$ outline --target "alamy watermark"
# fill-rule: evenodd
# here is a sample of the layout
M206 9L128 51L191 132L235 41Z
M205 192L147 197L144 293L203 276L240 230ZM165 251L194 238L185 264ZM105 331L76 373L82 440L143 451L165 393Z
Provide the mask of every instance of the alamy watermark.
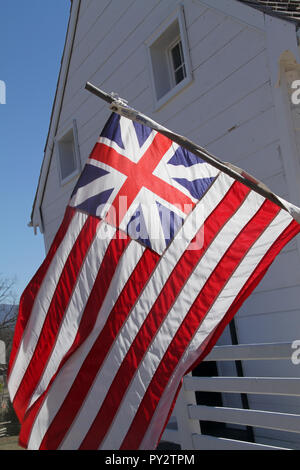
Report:
M4 81L2 80L0 80L0 104L6 104L6 85Z
M300 363L300 340L294 340L291 345L291 348L295 351L293 351L291 356L291 360L294 365L299 365ZM294 105L296 105L300 104L300 80L294 80L291 84L291 89L295 90L291 95L291 100Z
M192 215L192 224L185 223L182 218L178 225L174 224L174 220L175 215L172 211L164 210L155 204L133 203L130 207L131 218L123 224L123 218L128 210L126 196L120 196L117 207L109 204L103 204L98 207L97 214L107 222L114 227L118 227L122 230L115 233L114 238L126 238L125 231L131 239L153 242L162 238L171 241L175 236L176 242L182 239L189 240L190 236L190 231L194 229L194 236L187 246L187 250L198 250L202 248L204 243L204 213L200 210L193 211L193 204L178 204L174 205L181 214ZM101 233L101 237L105 237L105 233ZM111 235L107 234L108 238Z
M204 212L199 208L194 211L194 204L173 204L174 211L163 208L155 203L146 204L141 202L128 203L128 196L120 196L116 204L103 203L99 205L95 215L101 218L109 225L119 229L112 235L109 229L99 230L97 236L103 239L107 238L122 239L129 237L134 240L138 240L152 246L161 246L160 240L164 239L167 246L172 240L175 244L183 239L187 244L187 250L200 250L204 244ZM76 206L78 201L74 200L72 205ZM194 234L191 240L191 233ZM189 215L191 220L187 219Z
M295 350L292 354L291 359L292 363L295 365L299 365L300 363L300 340L294 340L292 343L291 347Z
M295 80L291 83L291 87L294 91L295 90L291 95L291 99L292 103L296 105L300 104L300 80Z

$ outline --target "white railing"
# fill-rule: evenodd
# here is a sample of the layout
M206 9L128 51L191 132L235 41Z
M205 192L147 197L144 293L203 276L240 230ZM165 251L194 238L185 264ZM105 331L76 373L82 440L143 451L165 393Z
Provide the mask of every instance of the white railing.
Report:
M5 345L4 341L0 340L0 365L6 363L5 352Z
M182 390L179 395L172 417L163 435L162 440L171 442L180 445L182 449L196 450L249 449L271 450L284 448L279 446L213 436L201 434L200 421L207 421L269 429L280 431L287 431L291 433L300 433L300 415L296 414L247 409L196 405L195 391L215 392L224 393L276 395L293 396L300 397L300 378L268 377L196 377L189 375L184 378ZM210 354L206 357L205 361L229 361L268 360L291 360L292 348L292 343L271 343L267 344L259 344L228 346L216 346Z

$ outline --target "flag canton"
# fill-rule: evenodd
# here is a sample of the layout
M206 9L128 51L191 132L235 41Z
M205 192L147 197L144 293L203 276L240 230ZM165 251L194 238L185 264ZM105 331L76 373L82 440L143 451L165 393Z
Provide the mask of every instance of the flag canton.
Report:
M110 224L120 229L131 237L160 254L168 247L187 216L215 179L218 171L195 155L150 128L113 113L104 128L95 146L73 191L69 205L77 209L106 220Z

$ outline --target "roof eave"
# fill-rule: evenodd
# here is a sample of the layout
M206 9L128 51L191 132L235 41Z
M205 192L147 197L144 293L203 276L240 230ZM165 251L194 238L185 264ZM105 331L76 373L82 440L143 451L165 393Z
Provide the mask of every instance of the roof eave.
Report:
M260 11L265 14L290 22L294 23L297 27L297 30L300 26L300 18L299 20L280 12L272 10L271 7L267 7L257 2L244 0L236 0L239 2L243 4L253 8Z
M36 227L39 227L42 234L44 230L41 210L41 205L43 197L51 159L53 149L53 145L49 145L49 143L51 136L56 133L58 119L63 97L63 89L64 91L70 61L72 48L78 19L78 14L81 0L71 0L70 7L70 13L63 51L61 61L54 99L52 107L48 132L44 149L44 155L41 167L36 191L32 207L30 219L28 226L33 227L36 234Z

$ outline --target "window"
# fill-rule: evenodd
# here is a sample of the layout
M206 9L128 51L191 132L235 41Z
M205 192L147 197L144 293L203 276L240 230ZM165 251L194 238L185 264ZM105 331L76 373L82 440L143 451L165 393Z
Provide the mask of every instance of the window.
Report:
M56 138L56 145L58 161L60 183L64 184L70 181L75 176L79 173L80 169L80 162L78 145L76 123L77 122L73 121L73 127L63 134Z
M146 42L148 53L150 74L154 98L154 104L156 111L191 82L192 78L187 39L184 20L183 7L179 6L170 16Z
M175 86L183 80L186 76L186 70L181 40L180 39L176 41L175 45L172 45L169 50L170 62L172 77L173 82L173 86Z

